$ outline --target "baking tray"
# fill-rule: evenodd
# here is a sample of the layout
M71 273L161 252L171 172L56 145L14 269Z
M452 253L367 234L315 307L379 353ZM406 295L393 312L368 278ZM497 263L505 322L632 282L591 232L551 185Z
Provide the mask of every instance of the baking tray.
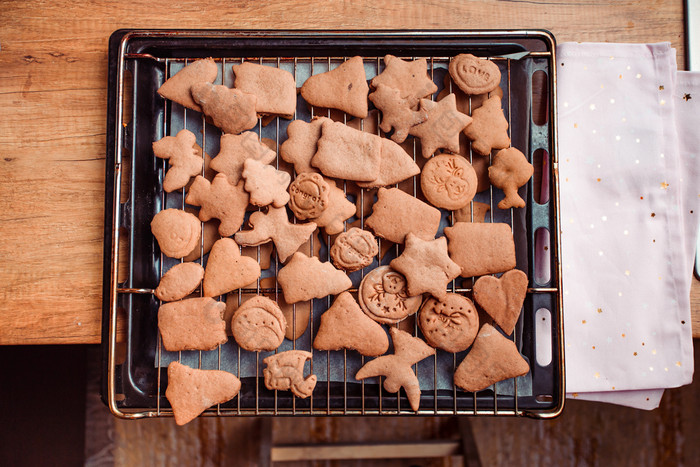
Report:
M229 370L243 380L239 397L206 411L203 415L512 415L546 418L560 414L564 401L564 376L556 139L555 40L547 31L382 31L118 30L110 37L107 136L103 306L103 400L117 417L136 418L173 415L165 395L168 362L176 359L192 367ZM293 343L286 339L278 351L294 348L313 351L310 368L320 378L312 397L296 399L288 392L267 390L262 382L263 352L255 353L239 349L233 340L210 352L165 352L157 330L158 299L152 294L163 272L179 261L162 256L150 231L150 220L158 211L167 207L184 208L184 193L164 193L161 186L167 163L154 157L150 144L185 127L193 131L208 154L217 154L219 131L198 113L162 99L155 91L165 80L195 58L213 57L220 68L216 84L233 85L230 65L247 61L289 69L300 87L306 77L333 68L351 56L363 55L368 80L382 71L385 53L409 59L426 56L431 76L441 90L450 57L468 52L494 61L502 71L503 105L512 141L537 166L536 175L520 192L527 204L525 209L503 211L494 207L503 194L493 187L474 198L492 205L486 222L507 222L513 228L518 268L527 272L530 282L524 308L512 338L532 369L527 376L505 381L477 393L466 393L452 384L452 373L467 352L451 354L441 351L414 366L423 389L419 411L411 410L404 393L386 393L378 379L357 382L352 376L367 359L352 351L316 352L310 348L321 315L332 299L314 300L307 332ZM255 128L260 136L274 139L278 147L285 140L288 121L279 118ZM547 108L544 122L532 119L534 74L543 74L544 92L537 94ZM454 280L447 289L469 295L474 278ZM277 286L263 288L258 280L256 287L239 291L238 302L245 293L281 294ZM311 119L312 113L299 98L296 118ZM320 258L328 259L328 237L320 236ZM400 185L415 196L419 178ZM351 275L354 290L369 268ZM401 251L393 246L380 264L386 264ZM445 210L441 228L454 222L453 216ZM281 266L274 256L268 276ZM358 212L361 225L370 212ZM414 335L421 335L416 325L411 325Z

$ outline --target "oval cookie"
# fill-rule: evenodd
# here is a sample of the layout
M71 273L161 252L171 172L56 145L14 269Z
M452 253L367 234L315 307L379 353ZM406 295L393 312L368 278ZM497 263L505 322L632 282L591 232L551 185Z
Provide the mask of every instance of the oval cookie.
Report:
M283 341L286 325L286 319L276 302L264 296L255 296L242 304L236 311L232 317L231 328L234 338L241 348L251 351L269 351L277 349Z
M473 343L479 328L478 314L472 301L464 296L453 293L448 293L444 300L438 300L433 297L429 298L422 306L419 315L419 326L427 342L433 347L442 349L448 352L456 353L467 349Z
M330 251L331 258L335 266L350 272L356 271L369 266L372 262L374 257L379 251L376 239L371 232L354 227L345 232L341 233L336 239Z
M452 154L441 154L433 157L426 163L421 174L421 188L427 200L436 207L452 210L458 210L468 205L476 193L478 181L475 170L467 160L460 155Z
M501 78L500 70L496 64L491 61L478 58L470 54L460 54L453 58L449 65L449 72L454 82L458 85L461 90L470 95L487 93L494 90L499 85Z
M396 323L417 312L422 300L422 296L409 297L406 288L406 278L389 266L382 266L373 270L365 276L360 285L358 292L358 302L365 313L377 322L388 324Z

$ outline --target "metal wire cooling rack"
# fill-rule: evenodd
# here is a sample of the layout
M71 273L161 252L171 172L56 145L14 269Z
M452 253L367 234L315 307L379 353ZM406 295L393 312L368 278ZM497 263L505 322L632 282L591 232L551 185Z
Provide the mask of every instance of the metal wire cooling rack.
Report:
M564 378L556 141L554 39L545 31L429 31L375 32L244 31L122 31L115 32L110 41L103 316L104 381L103 398L114 414L125 419L173 415L165 395L168 362L177 360L195 368L228 370L242 378L242 390L237 398L206 411L205 415L370 415L382 414L477 415L521 415L543 418L559 415L564 403ZM503 105L513 146L520 148L537 167L539 175L521 190L527 203L526 209L502 211L494 207L503 194L492 187L474 198L491 206L486 222L506 222L513 228L518 268L527 271L530 283L523 311L512 338L532 369L529 375L500 383L477 393L466 393L452 385L451 374L467 352L451 354L441 351L414 366L422 388L420 411L412 411L403 392L388 394L377 379L356 382L354 375L367 359L352 351L314 351L311 344L322 313L331 305L331 298L312 301L307 331L296 341L285 340L279 350L298 349L314 352L309 368L320 379L311 398L297 399L288 392L268 391L262 382L262 359L269 354L242 351L232 339L210 352L166 352L161 345L156 319L159 302L152 293L164 272L179 261L163 256L150 232L149 222L158 210L174 207L184 209L186 190L167 194L161 189L167 163L154 157L150 143L187 127L198 136L198 142L207 154L217 154L220 132L200 114L160 98L155 91L169 77L196 58L213 57L220 69L216 84L233 85L231 65L247 61L289 70L299 87L308 76L332 69L353 55L362 55L368 80L382 71L385 53L409 59L427 57L429 73L441 90L451 56L467 52L493 60L502 71ZM220 298L240 302L249 294L266 294L276 299L281 292L274 277L281 266L275 254L269 267L254 286ZM276 118L270 122L260 120L255 130L260 138L269 138L277 150L286 137L287 120ZM544 96L548 110L544 122L533 120L533 77L538 71L546 74ZM367 271L399 255L399 245L381 251L371 267L351 274L354 292ZM373 190L352 190L348 181L342 187L361 208ZM454 280L448 290L469 295L474 278ZM321 259L328 260L330 238L322 234L314 240ZM299 97L295 118L309 120L314 114ZM420 196L418 176L398 185L415 196ZM419 164L422 158L416 141L410 138L406 148ZM369 212L360 209L348 222L363 227ZM441 229L454 223L454 214L444 211ZM348 124L352 117L329 110L327 114ZM117 323L123 319L126 330L123 342L118 340ZM420 336L415 320L408 322L408 330ZM261 247L252 254L260 262ZM198 261L206 265L205 254Z

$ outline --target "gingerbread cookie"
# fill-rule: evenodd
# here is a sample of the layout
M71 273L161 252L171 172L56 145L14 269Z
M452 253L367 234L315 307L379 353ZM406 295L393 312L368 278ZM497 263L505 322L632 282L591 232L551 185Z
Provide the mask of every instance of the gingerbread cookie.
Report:
M284 171L276 170L273 166L266 164L254 159L247 159L244 163L244 168L242 175L245 181L244 189L250 194L250 203L257 206L264 206L271 205L277 208L283 207L289 200L289 195L287 192L287 188L290 183L291 179L290 175Z
M203 175L207 180L212 181L215 176L217 172L210 167L211 162L213 158L207 153L203 153L202 149L199 145L195 143L194 148L200 160L203 156L204 162L204 172L202 173L200 165L200 171L196 174ZM189 190L190 187L194 180L192 177L185 186L185 190Z
M248 159L254 159L264 164L269 164L274 161L276 156L275 152L258 139L258 135L253 132L245 132L239 135L226 134L221 136L219 154L211 161L211 168L217 172L225 174L232 185L237 185L241 179L245 161Z
M266 366L263 371L265 386L270 390L291 390L294 395L301 398L306 398L311 395L318 379L314 373L304 378L304 368L306 361L313 359L311 352L296 350L289 350L266 357L263 362Z
M459 152L459 138L460 132L471 124L472 118L458 111L456 107L456 100L454 94L450 94L438 102L434 102L426 99L421 99L420 108L427 113L427 118L424 122L410 128L408 133L421 139L423 157L428 158L432 156L438 148L444 148L454 153Z
M325 117L314 117L310 123L300 120L295 120L290 123L287 128L288 139L281 144L280 149L280 155L283 160L294 165L294 170L299 174L309 172L316 172L315 168L311 166L311 161L317 150L317 143L321 136L321 128L323 123L331 120Z
M407 138L409 129L414 126L423 122L428 118L427 113L424 109L412 110L410 100L402 97L399 89L391 88L383 84L379 84L374 92L368 95L369 98L382 113L382 119L380 125L381 130L386 133L390 132L393 128L394 132L390 138L398 143L402 143Z
M475 339L471 350L455 371L454 378L455 385L469 392L475 392L485 389L499 381L525 375L530 371L528 363L520 354L513 341L506 338L487 322L482 327Z
M448 249L450 258L462 268L461 277L471 277L508 271L516 267L515 247L511 228L508 224L500 223L477 223L457 222L451 227L445 227L444 232L448 240Z
M211 118L212 122L225 133L236 134L254 127L257 123L257 115L255 109L256 97L236 89L231 89L222 85L214 85L210 83L199 83L192 86L191 92L194 99L201 107L204 114Z
M213 83L218 75L218 67L215 61L210 58L197 60L186 66L171 77L157 90L158 94L165 98L173 101L187 108L201 112L201 108L193 99L191 93L191 89L193 85L203 82Z
M421 174L421 186L423 193L431 204L437 207L452 210L460 209L469 204L476 193L477 187L477 176L470 163L460 155L452 154L441 154L433 157L426 163Z
M429 96L437 91L437 86L432 80L428 74L427 69L427 60L422 58L411 61L405 61L392 55L385 55L384 60L385 69L382 72L371 80L372 87L376 89L381 85L386 85L387 87L399 90L401 98L406 100L411 108L415 108L421 98Z
M335 300L332 305L321 317L321 324L313 343L313 347L318 350L334 350L349 349L358 351L361 355L370 356L381 356L388 350L389 343L387 335L382 326L364 314L355 300L349 292L342 292Z
M418 296L426 292L441 300L447 295L446 288L448 283L460 275L461 267L449 258L447 247L447 239L443 237L428 241L423 240L409 232L406 236L405 243L405 249L399 257L391 261L390 266L405 276L407 283L407 291L409 296Z
M379 251L375 237L368 231L357 228L352 228L347 231L340 234L335 240L330 250L330 255L334 265L339 268L351 272L364 268L370 265Z
M231 328L234 338L240 347L249 351L271 351L277 349L283 341L285 329L287 325L286 320L279 306L272 300L263 296L254 296L241 304L231 318Z
M385 376L384 387L388 392L397 393L402 386L405 390L411 407L414 411L418 411L420 403L420 387L418 379L411 366L431 355L435 355L435 350L420 339L396 328L392 327L390 332L394 348L394 354L381 356L366 363L357 373L355 377L359 381L370 377Z
M378 177L374 180L370 182L357 182L357 185L362 188L370 188L394 185L408 179L413 176L419 174L421 170L411 156L398 144L386 138L381 138L381 157Z
M519 208L525 207L526 203L518 194L518 189L528 182L534 172L534 167L528 161L524 154L515 147L511 147L500 151L494 156L492 165L489 168L489 178L493 185L503 190L506 197L497 204L498 208L503 209L508 209L512 207Z
M510 146L510 139L508 135L508 123L501 108L501 98L495 95L486 100L481 107L473 111L473 120L471 124L464 129L464 133L472 142L471 148L479 154L485 155L489 155L492 149L502 149Z
M162 339L163 347L168 351L195 350L211 350L228 341L225 330L226 325L223 319L225 304L208 297L200 298L193 298L162 304L158 310L158 326Z
M162 301L174 301L182 299L193 292L198 287L202 280L204 275L204 269L200 264L183 262L172 267L162 276L158 286L155 291L156 297Z
M324 175L342 179L367 182L375 180L379 174L382 146L380 137L348 127L340 122L325 121L322 125L322 135L318 142L318 149L311 161L312 166L319 168Z
M224 174L217 174L211 183L202 176L197 176L186 197L186 203L197 206L201 206L199 213L199 219L204 222L216 217L220 220L219 231L221 236L226 237L236 233L244 221L245 211L248 204L249 196L242 184L232 185Z
M194 369L173 360L168 366L167 372L168 376L168 385L164 394L171 405L176 424L181 426L193 420L211 406L229 401L239 394L241 386L240 380L234 375L228 372L219 370L206 370Z
M201 153L196 150L196 138L194 134L187 130L183 129L177 133L176 137L167 136L153 143L152 148L156 157L168 160L170 166L164 177L163 184L163 190L169 193L183 187L189 182L190 178L201 173L203 161Z
M232 238L222 238L213 245L208 260L203 281L203 292L205 296L210 297L221 295L236 289L246 286L260 277L261 271L259 264L252 258L241 256L238 246Z
M293 182L289 186L290 197L289 206L296 217L301 220L311 219L319 217L328 207L330 187L320 174L316 173L300 173Z
M280 269L278 273L278 281L283 290L285 299L290 304L315 298L323 298L329 295L335 295L352 287L352 282L345 273L334 268L330 262L321 262L317 257L309 257L302 253L296 251L287 265Z
M259 212L252 213L249 219L249 224L254 228L250 230L237 232L234 236L235 241L240 245L249 246L255 246L272 241L277 251L280 261L285 262L303 243L307 241L312 233L317 228L314 222L303 224L293 224L289 222L285 207L277 208L270 207L267 213Z
M488 93L494 90L500 84L501 74L499 67L492 61L482 59L470 54L459 54L450 61L449 68L449 72L452 79L464 93L472 95Z
M199 219L193 215L184 211L177 209L165 209L156 214L150 224L151 230L159 245L161 252L167 256L174 258L180 258L191 252L200 241L201 231L201 225Z
M221 238L218 231L220 223L219 219L212 219L203 223L202 226L201 239L202 237L201 245L197 244L190 253L183 258L183 261L190 262L199 260L202 255L208 254L212 246L217 240ZM198 213L194 207L186 206L186 211L194 213Z
M490 211L490 204L474 201L465 206L465 207L454 211L454 222L466 222L483 223L485 220L486 213ZM473 218L472 215L472 204L473 206Z
M367 84L364 66L362 57L356 56L349 59L334 69L324 73L313 75L307 79L301 88L301 95L312 106L337 109L344 111L351 115L362 118L366 117L368 112L367 96L369 89Z
M406 235L410 232L425 240L434 239L440 224L441 215L439 210L396 188L386 189L381 187L378 192L378 199L373 208L372 215L367 218L365 224L378 236L396 243L403 243Z
M232 67L235 77L234 88L256 96L257 100L255 106L256 113L263 115L278 115L289 119L293 118L296 108L296 83L292 73L279 68L246 62Z
M512 334L516 323L520 315L527 292L529 280L526 273L517 269L513 269L504 273L500 278L489 276L480 277L473 286L473 298L494 320L508 335Z
M473 342L479 329L479 320L477 311L472 301L461 295L453 293L449 293L441 300L431 297L423 304L419 313L419 326L428 344L446 351L454 353L466 350Z
M390 324L396 323L417 312L421 304L422 297L409 297L406 287L406 280L404 276L389 266L381 266L369 272L363 279L358 289L358 301L363 311L371 318L379 323Z
M329 179L324 179L325 183L329 186L328 195L328 203L325 209L318 216L310 219L317 224L317 226L323 228L327 235L336 235L344 230L344 222L356 213L356 206L348 200L343 190L335 186L335 183Z
M450 93L455 93L457 104L457 109L461 112L471 116L474 110L482 106L484 101L492 95L496 95L503 98L503 90L499 85L492 92L473 95L467 95L457 86L453 84L449 74L446 74L443 81L444 85L443 89L438 95L437 100L440 100Z

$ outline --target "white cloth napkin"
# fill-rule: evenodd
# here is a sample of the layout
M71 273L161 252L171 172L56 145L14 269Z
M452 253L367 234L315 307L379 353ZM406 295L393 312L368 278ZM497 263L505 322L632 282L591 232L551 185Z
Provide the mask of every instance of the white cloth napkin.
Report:
M698 126L700 122L700 75L676 72L675 50L668 44L617 44L567 43L557 46L559 163L561 206L566 378L568 396L651 409L658 406L664 389L691 383L694 370L689 298L700 201L700 167Z

